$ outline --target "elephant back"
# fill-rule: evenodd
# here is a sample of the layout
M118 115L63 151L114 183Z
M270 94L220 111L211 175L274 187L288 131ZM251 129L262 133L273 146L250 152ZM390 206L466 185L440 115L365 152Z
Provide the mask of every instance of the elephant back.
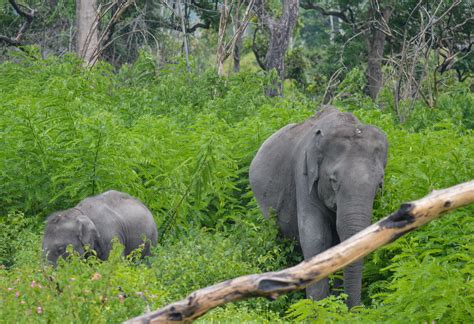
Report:
M117 237L121 243L125 245L126 253L142 243L141 237L143 234L155 244L157 240L157 231L156 224L151 213L145 205L138 200L125 193L112 190L96 196L87 198L76 206L93 221L101 235L103 241L110 242L113 237Z

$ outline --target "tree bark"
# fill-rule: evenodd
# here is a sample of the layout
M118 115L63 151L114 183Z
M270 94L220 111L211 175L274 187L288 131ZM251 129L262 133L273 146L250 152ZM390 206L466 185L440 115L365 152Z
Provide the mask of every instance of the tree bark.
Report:
M225 281L209 287L193 292L185 299L169 305L159 310L130 320L125 323L151 323L188 322L201 316L211 309L229 302L253 297L262 296L274 299L280 295L295 290L299 290L362 258L378 248L391 242L438 217L445 212L470 204L474 202L474 180L441 190L434 191L422 199L401 205L398 211L363 230L348 239L316 256L293 267L280 271L248 275Z
M90 65L94 60L94 56L99 46L98 33L98 23L97 0L76 0L76 23L77 27L76 50L77 55L84 60L86 65Z
M382 64L386 35L386 28L392 12L392 8L388 6L379 10L370 9L371 14L373 20L369 27L367 41L368 58L367 77L367 92L372 99L375 100L383 84Z
M270 38L266 55L265 54L264 65L266 71L276 70L278 77L274 84L266 89L266 94L273 97L274 96L283 95L283 83L285 76L285 66L284 62L286 51L287 51L292 34L297 21L299 8L299 0L283 0L282 12L281 16L277 19L271 16L265 9L263 0L257 0L255 4L257 16L263 25L269 30Z
M234 46L232 55L233 59L233 69L235 73L241 72L240 71L240 60L241 56L242 40L242 36L243 32L238 34L237 33L241 28L241 24L242 24L239 10L236 10L234 14L234 34L237 34L236 38ZM238 6L236 7L240 8L241 4L241 0L238 1Z
M226 45L224 40L227 23L230 14L229 7L227 3L227 0L223 0L223 2L220 8L220 15L218 35L217 54L217 72L219 76L224 76L224 62L226 58L226 48L225 50ZM233 6L233 0L232 3Z

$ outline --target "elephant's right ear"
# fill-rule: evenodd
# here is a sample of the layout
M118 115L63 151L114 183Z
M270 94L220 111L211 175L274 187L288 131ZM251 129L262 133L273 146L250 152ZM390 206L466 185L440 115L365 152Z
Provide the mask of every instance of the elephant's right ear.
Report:
M307 177L308 192L310 195L314 187L314 184L318 181L319 177L319 167L321 159L321 155L319 152L319 147L320 137L324 135L321 130L318 129L314 134L314 138L311 138L310 144L308 146L305 152L304 173Z

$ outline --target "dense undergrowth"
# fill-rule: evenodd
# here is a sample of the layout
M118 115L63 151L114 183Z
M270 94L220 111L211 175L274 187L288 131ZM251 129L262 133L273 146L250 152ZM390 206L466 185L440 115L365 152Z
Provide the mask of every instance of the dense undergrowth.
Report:
M88 72L74 58L38 60L20 58L0 65L0 260L0 318L8 322L117 322L183 297L193 290L239 275L281 269L302 259L292 242L281 242L272 220L263 220L249 190L247 176L249 163L260 145L270 134L287 123L300 121L314 113L315 104L296 92L290 93L284 98L270 99L261 93L267 78L246 73L220 80L214 73L188 73L183 65L156 72L152 61L143 56L134 64L114 73L105 64ZM294 293L272 302L260 298L222 307L206 315L203 320L263 321L420 322L472 322L474 318L474 240L473 211L472 207L458 210L368 256L364 269L364 306L347 311L341 295L315 303L304 299L303 293ZM358 92L337 104L340 108L352 111L364 122L379 126L387 133L390 145L384 188L375 201L374 221L397 209L400 203L424 196L432 190L473 179L474 138L472 131L474 97L464 83L445 88L438 100L438 108L429 109L418 106L406 123L399 125L389 106L382 112ZM159 227L160 243L147 265L132 258L122 260L119 245L108 262L73 258L54 269L44 266L41 260L40 243L44 217L50 212L72 206L85 197L109 189L125 191L141 199L152 211Z

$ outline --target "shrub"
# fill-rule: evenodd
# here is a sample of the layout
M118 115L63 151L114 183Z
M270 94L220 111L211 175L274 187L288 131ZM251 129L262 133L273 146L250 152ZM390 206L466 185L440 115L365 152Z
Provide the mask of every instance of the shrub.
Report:
M144 55L135 65L124 67L115 75L107 64L86 71L74 57L35 60L19 58L17 64L7 62L0 65L0 136L3 142L0 151L0 316L7 321L120 321L186 296L190 291L239 275L281 269L302 260L294 244L279 240L275 224L262 218L249 188L248 177L249 164L262 142L275 131L286 124L303 120L314 112L313 103L296 91L288 93L286 98L266 98L262 90L268 79L248 73L221 79L213 73L188 73L181 63L159 71ZM202 320L269 321L283 320L362 322L399 321L472 321L472 266L473 207L455 212L371 254L364 265L363 307L347 311L341 298L334 297L315 303L305 300L295 303L303 293L289 294L272 303L262 298L216 309ZM389 110L382 112L360 92L361 70L353 70L339 88L352 95L337 102L343 109L351 111L364 122L378 126L387 133L390 145L384 187L374 203L374 221L388 214L403 202L419 198L436 189L472 179L474 147L471 127L472 95L462 87L449 89L439 95L437 108L429 111L422 106L401 126ZM41 260L41 235L44 216L54 210L69 208L85 197L110 189L123 190L142 200L152 211L159 226L159 244L148 264L120 257L120 247L116 247L110 261L84 260L75 257L54 269L44 266Z

